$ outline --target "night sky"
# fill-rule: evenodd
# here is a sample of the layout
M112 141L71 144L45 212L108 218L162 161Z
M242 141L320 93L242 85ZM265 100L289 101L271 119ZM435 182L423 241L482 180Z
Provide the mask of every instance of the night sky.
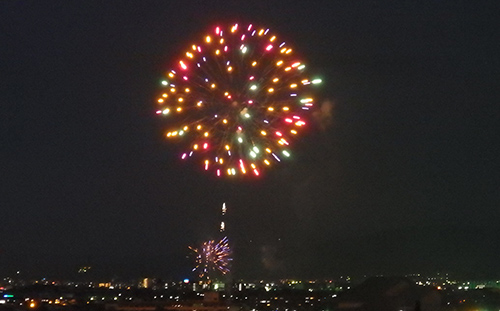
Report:
M193 278L189 246L218 236L219 209L224 201L228 204L227 233L234 252L232 277L249 279L288 277L311 278L359 275L451 272L452 276L500 277L500 187L498 114L500 58L497 2L463 1L215 1L40 1L2 0L0 8L0 277L13 276L18 269L23 277L77 278L77 266L91 265L95 278L156 276L168 279ZM316 96L333 107L327 128L317 124L293 146L294 157L257 178L219 180L191 161L179 161L179 147L163 138L166 122L155 114L160 78L181 52L219 22L255 23L269 27L296 49L308 66L308 72L324 79Z

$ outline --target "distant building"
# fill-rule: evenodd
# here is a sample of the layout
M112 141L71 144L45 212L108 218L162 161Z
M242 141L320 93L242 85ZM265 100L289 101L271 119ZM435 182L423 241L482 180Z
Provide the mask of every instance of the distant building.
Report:
M235 311L243 309L237 306L230 305L220 300L219 292L205 292L203 300L186 302L170 303L120 303L106 304L106 310L113 311L189 311Z
M151 288L153 283L153 280L150 278L145 278L141 280L140 287L145 288Z
M373 277L369 278L359 285L339 295L339 301L336 310L343 311L436 311L440 310L441 302L440 296L436 290L422 287L419 286L407 278L401 277Z

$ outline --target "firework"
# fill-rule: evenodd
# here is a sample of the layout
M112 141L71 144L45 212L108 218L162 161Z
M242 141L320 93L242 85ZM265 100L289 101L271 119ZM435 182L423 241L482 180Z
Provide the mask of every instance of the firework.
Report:
M199 248L189 247L196 255L196 265L193 271L198 271L199 279L210 279L210 274L214 272L218 271L224 274L228 273L230 269L230 262L232 261L231 254L231 250L229 246L227 237L225 237L217 243L213 240L203 242Z
M216 27L197 43L193 44L166 74L165 79L161 81L163 88L157 99L158 107L156 113L167 118L167 129L165 134L167 138L178 142L183 146L180 155L182 159L192 158L201 163L205 170L211 170L218 176L242 174L260 175L263 169L291 156L290 145L305 126L314 102L309 86L322 82L320 79L310 79L304 75L305 64L295 56L293 49L268 29L235 24L228 27Z
M223 219L227 211L226 203L224 202L222 206L221 213L221 217L222 215ZM224 232L225 230L225 222L222 220L220 224L220 232Z

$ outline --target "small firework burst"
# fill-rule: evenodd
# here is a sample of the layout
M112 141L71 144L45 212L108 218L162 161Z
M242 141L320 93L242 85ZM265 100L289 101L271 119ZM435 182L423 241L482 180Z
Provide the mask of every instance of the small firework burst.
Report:
M193 247L189 247L196 255L196 265L193 271L197 271L200 279L210 280L210 277L213 273L218 271L224 275L230 271L230 264L232 260L231 255L231 250L229 246L227 237L225 237L217 243L213 240L204 242L197 248Z

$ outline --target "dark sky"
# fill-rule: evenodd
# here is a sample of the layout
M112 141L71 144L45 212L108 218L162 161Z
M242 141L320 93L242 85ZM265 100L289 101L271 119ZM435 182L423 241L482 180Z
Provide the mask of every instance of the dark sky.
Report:
M227 230L234 252L233 276L247 279L286 277L332 277L340 275L427 273L443 272L474 277L500 276L500 232L499 108L498 6L492 1L243 1L35 1L3 0L0 5L0 277L9 276L19 269L25 277L52 277L75 278L78 265L92 264L95 277L123 277L158 276L175 279L192 277L188 246L216 236L221 202L228 203ZM276 167L260 178L247 180L219 180L202 172L198 164L178 161L177 146L161 138L165 124L154 114L159 79L175 57L216 22L253 22L268 26L291 43L304 57L311 73L324 78L317 97L334 104L332 124L326 129L315 128L294 145L294 159Z

